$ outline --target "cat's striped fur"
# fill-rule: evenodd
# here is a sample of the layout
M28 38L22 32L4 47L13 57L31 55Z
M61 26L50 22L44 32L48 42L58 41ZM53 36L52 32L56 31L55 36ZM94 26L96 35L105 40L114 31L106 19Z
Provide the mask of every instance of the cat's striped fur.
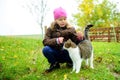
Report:
M90 40L89 39L88 34L89 28L90 28L94 25L87 25L87 27L85 27L84 34L85 40L84 40L77 45L73 42L70 40L70 39L65 42L63 48L64 46L64 49L68 50L70 58L72 59L73 63L73 68L72 72L75 71L77 73L79 73L83 59L87 60L86 61L87 66L88 64L89 59L90 61L90 67L93 68L94 68L93 65L93 48Z

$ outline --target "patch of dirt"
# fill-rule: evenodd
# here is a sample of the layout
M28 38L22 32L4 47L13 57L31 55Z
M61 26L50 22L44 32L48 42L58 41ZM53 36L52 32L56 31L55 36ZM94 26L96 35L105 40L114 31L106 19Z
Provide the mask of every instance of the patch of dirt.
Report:
M115 65L112 64L108 65L108 68L112 74L113 74L116 79L116 80L120 79L120 74L115 72L114 69L113 71L114 66Z
M120 74L113 72L111 73L115 76L116 80L120 79Z

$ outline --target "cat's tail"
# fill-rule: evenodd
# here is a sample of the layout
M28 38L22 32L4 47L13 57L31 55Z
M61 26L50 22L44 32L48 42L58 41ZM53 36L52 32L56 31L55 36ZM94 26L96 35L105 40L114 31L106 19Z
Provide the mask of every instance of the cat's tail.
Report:
M88 24L85 28L84 32L84 36L86 40L90 40L89 39L88 33L90 28L94 26L91 24L89 26Z

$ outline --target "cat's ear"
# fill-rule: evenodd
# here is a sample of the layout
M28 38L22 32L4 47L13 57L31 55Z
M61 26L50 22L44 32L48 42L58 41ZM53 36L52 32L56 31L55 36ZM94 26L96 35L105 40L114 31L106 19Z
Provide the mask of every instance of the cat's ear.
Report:
M77 45L73 42L72 41L70 38L69 41L70 43L69 44L72 48L76 48Z
M71 39L67 39L70 41L71 41Z

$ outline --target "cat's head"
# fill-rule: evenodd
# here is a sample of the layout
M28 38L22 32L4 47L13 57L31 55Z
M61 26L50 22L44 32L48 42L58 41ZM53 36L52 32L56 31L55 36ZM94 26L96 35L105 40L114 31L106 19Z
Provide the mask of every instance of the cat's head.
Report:
M76 48L78 46L70 39L68 39L64 44L63 48L65 48L66 49L71 47L72 48Z

